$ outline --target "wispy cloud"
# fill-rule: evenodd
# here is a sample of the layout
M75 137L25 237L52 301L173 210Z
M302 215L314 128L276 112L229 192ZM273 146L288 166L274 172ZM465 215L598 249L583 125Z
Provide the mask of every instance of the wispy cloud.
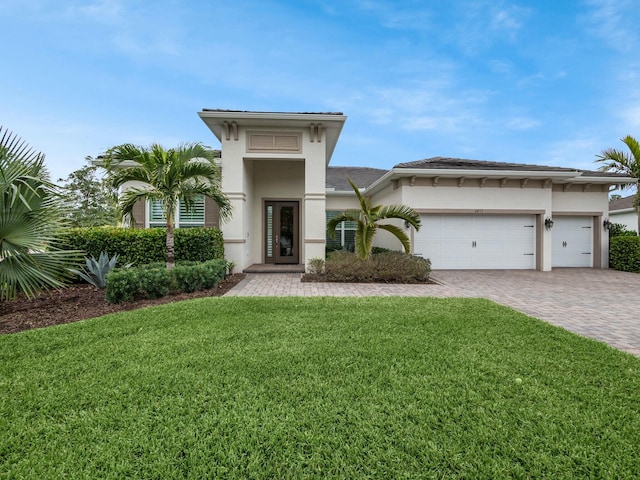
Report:
M622 51L629 51L637 48L638 44L637 25L637 16L638 6L636 2L631 2L627 0L587 0L586 4L588 8L587 14L583 18L591 34L603 39L612 47ZM631 14L636 12L636 16Z
M541 121L528 117L516 117L508 120L506 123L507 128L515 130L527 130L535 128L541 125Z

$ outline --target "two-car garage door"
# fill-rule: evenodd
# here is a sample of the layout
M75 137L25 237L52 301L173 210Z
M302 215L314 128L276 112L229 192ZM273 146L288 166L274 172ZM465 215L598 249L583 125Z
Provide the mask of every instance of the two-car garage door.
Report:
M414 253L430 259L434 269L536 269L535 253L536 237L535 215L433 215L421 215L422 227L414 236Z
M536 219L534 215L468 215L430 214L421 216L422 227L414 236L414 253L431 260L433 269L536 269ZM593 267L593 216L556 216L551 232L552 240L552 267Z

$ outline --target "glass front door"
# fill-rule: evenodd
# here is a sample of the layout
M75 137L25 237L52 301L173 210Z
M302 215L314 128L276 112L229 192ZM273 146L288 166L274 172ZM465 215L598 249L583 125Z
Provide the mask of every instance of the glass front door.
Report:
M298 202L288 201L269 201L265 203L265 263L286 264L299 264L299 244L298 211Z

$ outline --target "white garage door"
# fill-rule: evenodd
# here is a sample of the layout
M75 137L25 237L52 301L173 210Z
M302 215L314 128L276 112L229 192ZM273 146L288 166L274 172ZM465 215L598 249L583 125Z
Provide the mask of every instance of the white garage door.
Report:
M593 245L593 221L592 217L586 217L558 216L553 218L554 222L552 230L552 267L593 267L593 257L592 253Z
M422 227L414 236L414 253L430 259L433 269L535 269L535 216L531 215L421 215Z

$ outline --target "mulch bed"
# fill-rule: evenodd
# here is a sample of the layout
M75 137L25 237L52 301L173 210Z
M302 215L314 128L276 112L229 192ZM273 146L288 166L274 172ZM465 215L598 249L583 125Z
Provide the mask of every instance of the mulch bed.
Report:
M104 291L86 284L78 285L72 285L67 288L42 293L32 299L20 298L10 301L0 301L0 334L16 333L21 331L61 324L92 318L111 313L132 310L145 307L196 298L222 296L244 278L246 274L234 274L221 281L217 288L190 293L175 293L159 299L146 299L118 304L111 304L106 301Z

